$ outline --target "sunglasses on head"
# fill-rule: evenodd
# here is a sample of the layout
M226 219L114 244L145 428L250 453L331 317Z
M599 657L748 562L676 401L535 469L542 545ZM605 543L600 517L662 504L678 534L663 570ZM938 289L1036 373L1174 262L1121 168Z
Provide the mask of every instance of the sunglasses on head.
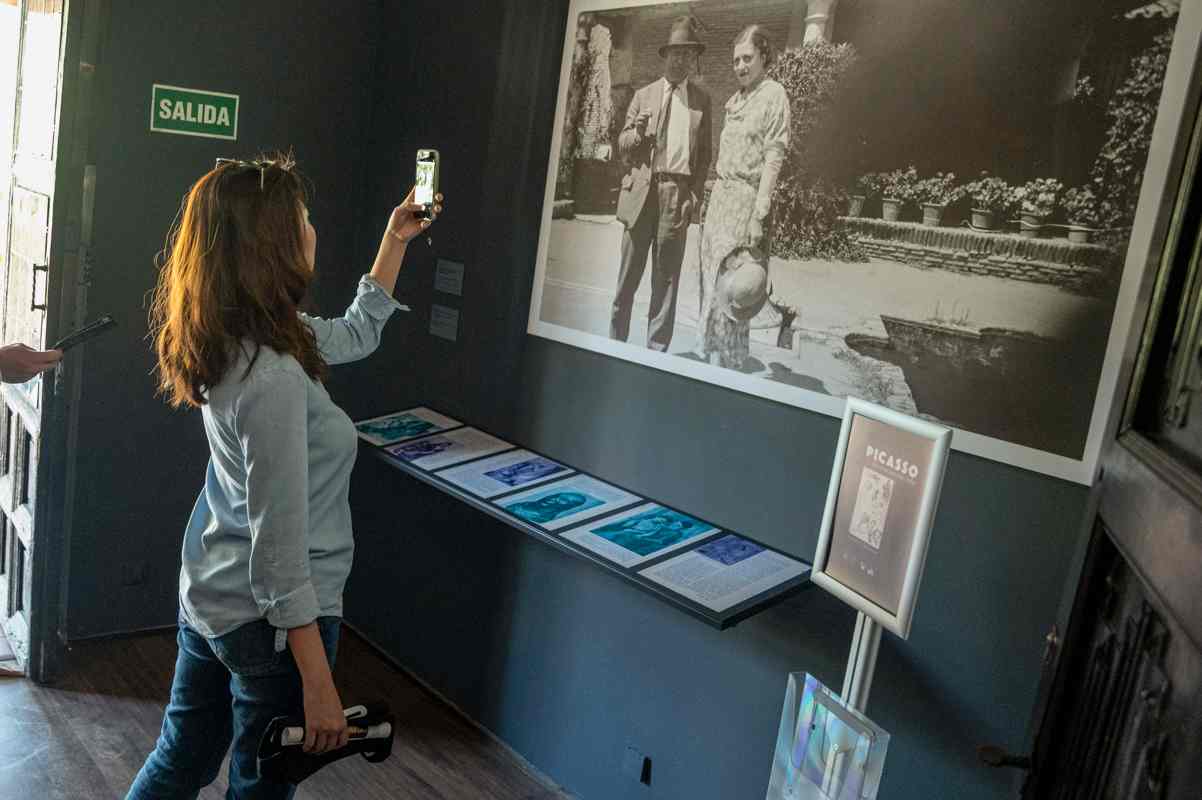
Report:
M291 159L281 160L257 160L249 161L237 159L218 157L215 163L215 169L228 165L231 165L236 168L253 169L258 170L260 175L260 190L264 190L266 169L270 167L277 167L285 171L289 171L295 163Z

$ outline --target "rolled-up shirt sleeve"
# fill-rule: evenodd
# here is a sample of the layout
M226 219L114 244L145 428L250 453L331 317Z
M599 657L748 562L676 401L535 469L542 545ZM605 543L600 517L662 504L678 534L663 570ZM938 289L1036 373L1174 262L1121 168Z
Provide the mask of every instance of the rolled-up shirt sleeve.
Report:
M261 615L276 628L296 628L314 621L321 613L316 593L311 581L307 538L308 522L308 493L307 376L287 369L273 369L249 380L235 411L235 429L244 455L246 470L246 506L251 538L249 565L251 590Z
M371 354L378 346L384 325L395 310L409 311L408 307L398 302L369 275L364 275L359 282L355 298L341 318L329 319L302 314L302 318L314 332L321 356L327 364L341 364L361 359Z

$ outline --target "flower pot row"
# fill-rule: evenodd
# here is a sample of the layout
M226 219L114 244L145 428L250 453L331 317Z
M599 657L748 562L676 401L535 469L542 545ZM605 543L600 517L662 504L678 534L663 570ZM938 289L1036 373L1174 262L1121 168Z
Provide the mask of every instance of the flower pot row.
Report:
M1064 226L1046 224L1046 215L1022 213L1019 219L1019 235L1029 238L1037 238L1056 228L1066 227L1068 241L1074 243L1088 243L1096 229L1072 223ZM1002 215L991 209L971 208L970 226L977 231L1002 232ZM931 227L940 227L947 206L942 204L922 203L922 224ZM881 200L883 220L891 222L899 221L905 205L904 201L884 196ZM852 195L850 199L849 216L862 217L866 198L862 195Z
M931 203L922 203L922 225L936 227L941 225L943 214L947 206L943 204ZM887 221L894 222L899 221L905 205L904 201L893 198L883 197L882 201L882 218ZM862 196L852 196L849 216L862 216L864 203L866 199Z
M922 224L929 226L941 226L945 209L966 200L971 214L971 226L977 230L1000 231L1009 214L1019 213L1018 233L1031 238L1047 235L1054 230L1065 228L1070 242L1087 243L1099 219L1099 202L1088 186L1065 190L1063 185L1055 179L1038 178L1019 186L1011 186L1004 179L984 173L976 180L960 184L953 173L939 173L922 179L913 165L904 169L863 175L857 181L860 192L851 196L849 215L862 216L867 197L880 196L885 221L898 221L906 205L911 203L922 208ZM1067 225L1048 225L1048 219L1059 210L1067 220Z

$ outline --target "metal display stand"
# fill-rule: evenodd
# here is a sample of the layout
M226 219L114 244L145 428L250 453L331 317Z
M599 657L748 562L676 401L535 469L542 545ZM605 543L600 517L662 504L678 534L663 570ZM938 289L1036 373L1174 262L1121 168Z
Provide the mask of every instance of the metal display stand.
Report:
M862 612L858 612L841 693L841 697L849 708L865 713L878 655L882 629L873 619Z
M812 580L858 611L840 696L843 707L865 718L883 627L904 639L908 637L950 447L951 429L854 398L847 399L816 551ZM854 743L845 738L831 742L820 788L823 797L844 797L848 787L844 782ZM893 549L881 549L884 537L894 540ZM876 767L883 768L884 750ZM858 562L859 572L846 565Z
M866 614L858 611L856 624L853 634L845 676L840 696L847 707L862 714L866 714L866 707L874 674L882 631L882 627ZM827 764L821 789L825 796L835 796L840 787L837 776L842 775L848 754L839 750Z
M858 611L840 698L846 707L863 714L867 705L883 628L904 639L908 638L950 449L951 429L855 398L847 399L814 560L812 581ZM893 549L882 547L882 539L894 540ZM859 571L847 566L858 562Z

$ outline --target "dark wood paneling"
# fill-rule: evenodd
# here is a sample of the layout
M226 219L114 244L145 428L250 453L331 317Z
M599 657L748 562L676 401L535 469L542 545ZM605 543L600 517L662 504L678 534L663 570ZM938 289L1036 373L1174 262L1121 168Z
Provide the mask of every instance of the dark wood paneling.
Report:
M1124 435L1108 456L1103 481L1100 514L1113 534L1116 544L1130 562L1134 570L1153 584L1153 593L1196 646L1202 648L1202 537L1202 480L1166 454L1142 435L1131 431Z
M1066 656L1054 708L1036 744L1035 767L1022 797L1035 799L1080 800L1108 797L1156 800L1193 800L1202 795L1202 774L1198 759L1202 720L1197 711L1202 694L1202 654L1149 592L1149 588L1114 544L1113 532L1098 522L1067 641Z

